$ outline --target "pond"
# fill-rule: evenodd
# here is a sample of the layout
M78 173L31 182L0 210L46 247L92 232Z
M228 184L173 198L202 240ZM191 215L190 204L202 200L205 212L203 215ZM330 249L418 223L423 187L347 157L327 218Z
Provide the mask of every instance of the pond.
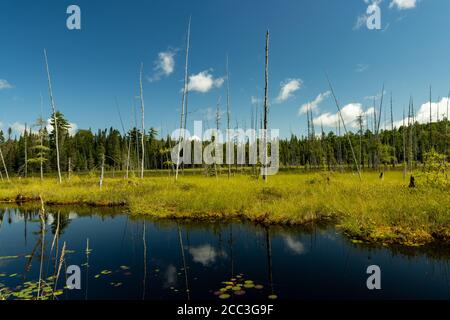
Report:
M370 246L354 243L330 226L312 225L300 228L265 227L237 221L220 223L162 220L129 216L121 209L65 208L49 207L42 225L38 209L17 207L0 209L0 299L28 299L36 297L38 289L44 299L89 299L216 300L225 299L229 301L278 299L282 300L305 299L450 299L449 248L391 248ZM79 265L81 273L81 289L66 289L66 269L71 265ZM381 270L381 290L367 290L366 281L369 276L366 272L369 265L378 265ZM61 263L60 255L65 242L65 260ZM40 274L42 280L40 288L37 284Z

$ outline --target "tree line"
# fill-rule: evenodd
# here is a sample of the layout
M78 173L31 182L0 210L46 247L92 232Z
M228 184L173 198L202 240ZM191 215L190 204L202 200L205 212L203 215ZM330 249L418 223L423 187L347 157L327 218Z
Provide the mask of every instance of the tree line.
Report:
M141 129L133 128L127 132L122 132L112 127L94 132L90 130L78 130L74 135L69 134L69 121L58 111L50 122L50 132L39 118L35 124L25 128L22 134L13 137L11 127L5 132L0 130L0 146L5 161L0 170L3 179L7 170L11 176L26 177L30 175L49 174L57 172L56 133L58 132L61 171L68 173L98 171L103 165L105 170L117 172L127 170L139 174L143 161L145 170L174 169L174 164L171 160L171 150L179 142L168 136L162 137L155 128L149 128L143 135ZM376 133L374 129L360 126L359 130L342 134L338 130L325 133L322 128L320 134L316 133L312 121L308 120L308 134L303 136L292 135L279 141L280 167L303 167L307 169L335 170L356 169L351 147L353 147L357 162L362 169L384 170L388 167L399 167L410 170L423 162L428 151L434 150L448 158L450 139L448 130L449 121L445 118L440 121L426 124L411 121L397 128L383 129ZM187 168L200 168L202 165L182 165ZM57 119L57 131L53 120ZM247 141L246 148L248 154L249 146Z

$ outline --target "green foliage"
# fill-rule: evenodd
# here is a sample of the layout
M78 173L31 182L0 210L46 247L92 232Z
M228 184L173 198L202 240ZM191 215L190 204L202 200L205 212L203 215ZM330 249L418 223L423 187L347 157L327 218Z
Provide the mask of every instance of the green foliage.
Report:
M422 171L418 174L418 178L424 183L436 187L445 188L449 186L448 171L450 167L446 159L446 155L440 154L433 148L430 152L425 153L424 158L424 162L422 166Z

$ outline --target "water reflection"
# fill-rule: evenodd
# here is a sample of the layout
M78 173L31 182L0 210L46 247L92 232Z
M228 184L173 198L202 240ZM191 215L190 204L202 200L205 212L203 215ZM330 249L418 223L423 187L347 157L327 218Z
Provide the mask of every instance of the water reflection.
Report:
M387 248L353 244L330 227L317 225L301 228L262 227L243 223L216 223L156 220L131 217L114 209L51 207L43 214L33 207L0 209L0 298L19 299L45 298L52 299L175 299L183 300L213 299L276 299L361 298L367 299L389 298L450 298L450 281L448 275L449 248L434 247L415 249L401 247ZM366 290L366 267L372 264L380 265L382 272L383 290L376 292ZM82 272L82 289L70 291L65 288L65 269L72 264L80 265Z

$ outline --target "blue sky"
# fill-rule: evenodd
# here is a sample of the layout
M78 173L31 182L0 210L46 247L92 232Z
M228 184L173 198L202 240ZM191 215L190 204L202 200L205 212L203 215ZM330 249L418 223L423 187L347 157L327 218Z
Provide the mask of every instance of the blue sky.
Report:
M429 84L433 86L433 107L444 113L450 84L450 42L447 34L450 29L450 2L439 0L378 0L382 21L382 30L370 30L358 23L372 1L366 0L246 0L195 0L112 1L94 0L50 1L2 0L0 4L0 122L4 131L10 126L20 131L24 123L33 123L40 114L40 93L44 98L44 117L51 115L42 49L47 48L57 108L79 128L121 127L115 100L117 99L126 127L130 127L132 103L138 105L140 62L144 63L145 75L144 90L146 109L146 127L164 127L164 135L178 125L183 78L185 37L189 16L192 16L191 55L189 70L191 80L189 128L193 127L193 120L205 120L208 127L214 125L209 116L220 96L225 97L225 63L227 53L229 57L231 105L234 125L249 127L252 99L261 99L264 85L264 50L266 29L270 29L270 127L280 129L283 137L291 133L306 134L306 115L298 112L303 104L316 100L314 114L317 132L321 122L329 131L335 127L336 109L328 91L325 73L329 74L349 122L372 106L371 96L378 95L384 82L387 95L393 92L395 120L399 121L412 93L419 115L421 106L428 101ZM79 5L82 15L82 30L67 30L66 25L66 8L72 4Z

